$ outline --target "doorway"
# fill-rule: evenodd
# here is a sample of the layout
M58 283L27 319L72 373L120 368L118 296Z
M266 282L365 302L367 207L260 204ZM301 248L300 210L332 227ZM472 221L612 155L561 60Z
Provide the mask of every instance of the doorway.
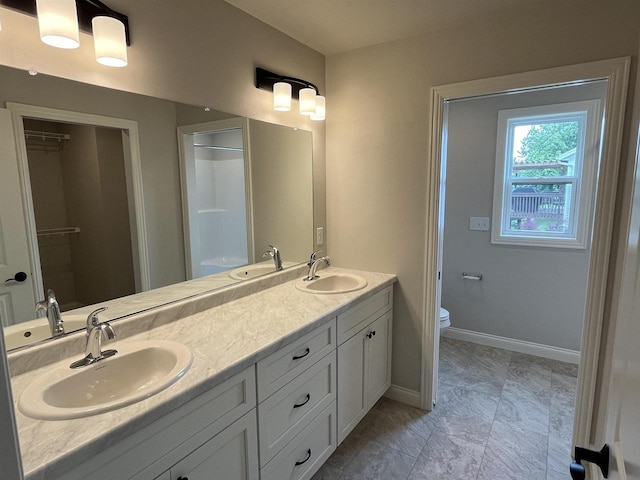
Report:
M606 81L606 103L603 132L597 176L597 197L594 209L594 225L588 269L583 335L581 341L582 348L578 378L576 413L574 425L573 442L588 443L596 379L596 371L611 238L612 212L614 208L629 63L629 58L623 58L496 78L432 88L432 122L427 213L425 320L423 331L423 362L422 407L431 410L436 398L437 388L439 313L441 290L439 279L441 274L440 249L444 231L443 213L444 207L441 197L445 177L441 159L446 158L448 131L446 127L449 102L459 99L538 90L545 88L573 85L594 81Z
M136 293L125 166L123 138L119 129L28 119L24 119L26 149L41 271L44 291L55 290L62 312Z
M28 305L14 309L14 313L4 317L14 323L32 319L34 302L44 297L44 292L50 288L55 290L64 311L149 289L149 281L137 123L133 121L7 102L7 108L11 112L16 150L13 182L20 187L20 199L12 199L14 208L21 204L21 214L15 216L17 223L10 228L11 236L23 230L26 241L23 247L29 266L30 295L25 296ZM17 316L18 311L26 312L27 318Z
M603 107L606 99L606 81L594 81L579 85L548 88L515 94L494 95L449 101L446 126L448 137L443 163L446 179L444 195L444 244L442 250L442 306L449 311L454 324L443 332L458 339L578 364L585 309L591 235L593 228L593 206Z
M241 117L180 127L178 131L183 199L184 229L187 264L187 279L193 279L223 272L254 262L252 221L249 153L247 149L247 121Z

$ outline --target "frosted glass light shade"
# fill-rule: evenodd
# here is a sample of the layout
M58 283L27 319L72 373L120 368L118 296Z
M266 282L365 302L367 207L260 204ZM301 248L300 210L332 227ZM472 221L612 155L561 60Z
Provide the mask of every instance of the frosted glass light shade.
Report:
M128 64L127 57L127 50L124 24L117 19L106 16L97 16L92 19L92 26L96 59L101 64L112 67L123 67Z
M315 113L316 99L316 91L311 88L304 88L299 91L299 104L300 114L309 116Z
M79 35L78 20L75 0L36 0L37 13L41 40L45 43L58 48L69 49L79 48Z
M278 82L273 85L273 94L274 110L279 111L291 111L291 95L292 89L291 84L284 82Z
M321 121L325 120L326 116L326 100L324 96L316 96L315 98L316 106L315 111L310 117L311 120Z

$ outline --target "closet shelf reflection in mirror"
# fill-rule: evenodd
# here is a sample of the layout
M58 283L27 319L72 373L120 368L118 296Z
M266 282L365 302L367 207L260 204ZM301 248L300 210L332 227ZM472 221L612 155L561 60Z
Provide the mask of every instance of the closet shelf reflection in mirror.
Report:
M65 235L79 233L81 231L80 227L60 227L62 228L45 229L37 230L37 236L48 236Z

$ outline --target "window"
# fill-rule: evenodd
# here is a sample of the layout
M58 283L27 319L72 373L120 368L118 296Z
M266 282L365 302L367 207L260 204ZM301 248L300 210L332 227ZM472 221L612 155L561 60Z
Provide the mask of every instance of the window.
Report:
M586 248L589 236L591 214L594 192L594 173L599 159L600 104L598 100L587 101L499 111L493 208L492 243L569 248Z

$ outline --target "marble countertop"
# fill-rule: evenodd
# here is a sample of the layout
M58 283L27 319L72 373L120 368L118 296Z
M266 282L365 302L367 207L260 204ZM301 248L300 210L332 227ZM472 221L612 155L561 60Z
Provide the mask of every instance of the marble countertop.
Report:
M184 377L167 389L145 400L110 412L79 419L60 421L47 421L35 420L22 415L16 407L16 415L25 479L30 480L55 478L92 455L105 449L241 371L349 308L353 301L365 299L396 281L395 275L366 272L330 267L322 272L334 271L359 274L369 283L363 290L341 294L317 295L297 290L293 280L128 337L120 342L153 339L168 339L177 340L191 348L194 356L194 363ZM55 367L57 363L23 373L11 378L15 403L26 386L38 376ZM58 364L70 363L71 358L66 358ZM72 357L82 357L82 351ZM113 324L117 334L118 325Z

